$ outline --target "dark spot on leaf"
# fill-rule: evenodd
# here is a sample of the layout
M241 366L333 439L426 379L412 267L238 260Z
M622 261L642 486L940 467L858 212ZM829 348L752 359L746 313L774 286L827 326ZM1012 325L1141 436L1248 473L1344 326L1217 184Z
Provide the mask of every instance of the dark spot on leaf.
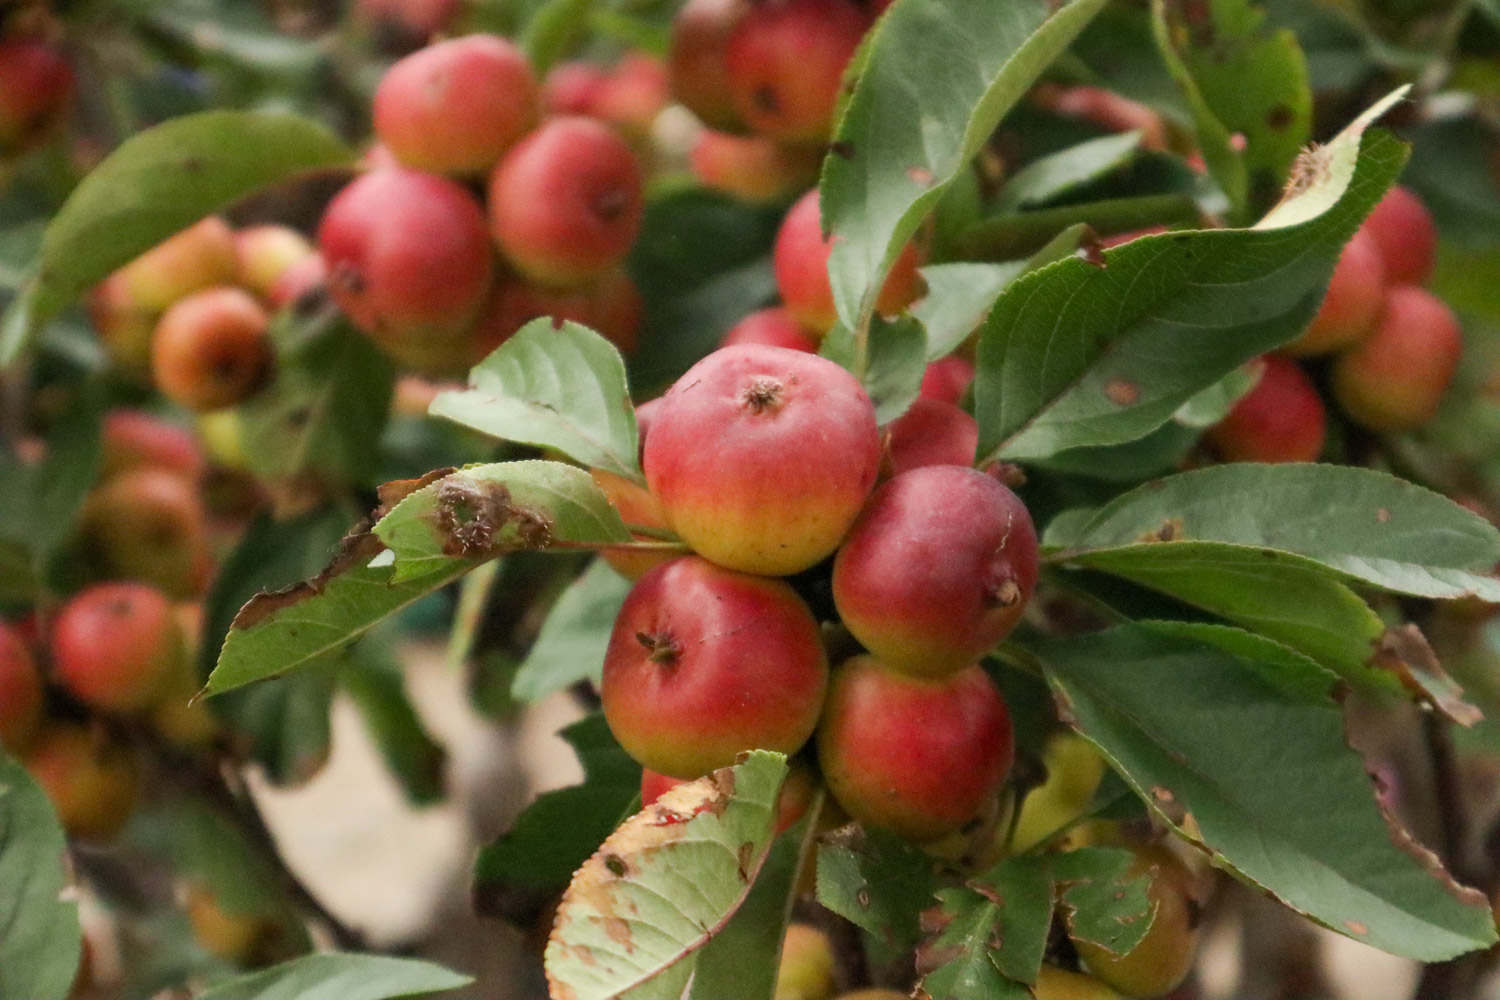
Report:
M855 155L855 149L854 144L846 140L840 140L832 143L829 148L832 153L846 160L852 160Z
M611 917L604 920L606 933L609 938L628 952L633 952L633 936L628 922L621 917Z
M373 517L377 521L408 496L417 491L442 479L456 471L452 466L433 470L419 478L389 481L377 487L377 494L380 503Z
M737 863L737 875L741 882L749 883L751 879L751 868L754 860L755 846L752 842L742 842L738 850Z
M541 513L513 503L509 492L501 483L473 481L465 477L452 477L443 482L437 493L436 525L445 555L461 558L486 557L508 549L546 549L552 542L551 522Z
M618 855L613 854L609 854L604 857L604 865L609 872L617 877L623 877L627 875L629 871L629 867L625 860Z
M1106 397L1113 403L1120 406L1127 406L1132 405L1138 401L1140 394L1140 389L1138 385L1128 380L1116 377L1109 380L1105 385L1103 390Z
M856 903L862 908L868 908L872 902L872 898L867 886L861 886L856 893Z
M1179 540L1184 536L1185 530L1184 524L1180 518L1168 518L1155 528L1137 537L1135 541L1139 543L1146 543L1169 542Z
M940 934L954 920L954 915L941 905L935 905L922 910L919 915L919 926L923 933L930 935Z
M1293 110L1285 104L1278 104L1269 111L1266 116L1266 123L1269 128L1280 131L1288 127L1293 123L1295 116Z
M194 157L189 157L182 160L180 165L185 172L190 173L200 173L204 168L204 164L200 158Z

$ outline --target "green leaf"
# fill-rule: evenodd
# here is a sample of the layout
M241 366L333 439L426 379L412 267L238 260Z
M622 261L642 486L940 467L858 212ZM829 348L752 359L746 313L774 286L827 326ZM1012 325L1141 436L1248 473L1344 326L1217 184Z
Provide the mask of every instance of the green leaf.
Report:
M448 474L406 496L375 525L373 534L389 548L395 557L394 583L455 567L467 568L474 559L489 559L504 552L527 549L582 548L632 540L618 513L586 471L563 463L533 460L495 463L473 466Z
M1472 250L1500 247L1500 188L1494 180L1494 159L1497 147L1494 127L1477 114L1452 117L1445 116L1413 126L1408 136L1414 144L1412 162L1403 180L1417 191L1434 216L1444 240Z
M772 844L777 797L787 771L783 755L754 750L739 764L669 790L660 800L618 828L575 875L558 908L557 919L545 953L545 966L553 994L584 1000L677 998L692 974L696 953L721 930L746 899Z
M1046 531L1043 542L1057 562L1109 560L1112 573L1127 570L1137 553L1142 565L1172 559L1177 546L1208 542L1276 551L1262 559L1332 572L1346 579L1401 593L1434 598L1454 598L1472 594L1500 602L1500 582L1487 573L1500 558L1500 532L1479 516L1436 493L1381 472L1345 466L1232 464L1200 469L1147 484L1120 497L1086 518L1072 514ZM1223 562L1243 567L1245 554L1224 552ZM1184 559L1202 558L1204 547L1182 549Z
M995 933L1000 947L991 949L991 958L1001 973L1010 979L1028 983L1034 982L1044 954L1053 912L1053 885L1048 868L1029 857L1007 858L967 885L982 896L995 908Z
M1000 264L960 262L929 265L920 270L927 287L926 295L911 308L911 314L925 330L928 361L949 355L976 331L1001 291L1027 269L1028 262L1016 261Z
M1390 104L1388 98L1323 147L1309 153L1302 169L1308 181L1253 229L1180 232L1140 238L1105 253L1105 267L1081 258L1068 258L1018 280L1002 294L981 334L975 387L981 456L1010 460L1040 459L1074 448L1124 443L1144 436L1170 419L1180 406L1248 360L1297 336L1316 312L1343 244L1398 174L1407 153L1389 134L1364 131L1369 119Z
M840 318L853 331L863 331L873 313L878 292L900 250L1010 109L1101 8L1105 0L1077 0L1064 4L1040 0L944 0L940 2L895 4L878 22L867 42L868 54L853 93L836 129L835 154L826 158L821 185L824 228L836 238L830 261L830 277Z
M1141 132L1133 131L1090 140L1038 159L1024 166L1006 181L993 208L994 212L1013 212L1045 205L1097 180L1129 164L1141 150Z
M1163 58L1186 97L1195 122L1199 147L1211 172L1229 198L1236 218L1248 219L1274 202L1296 157L1311 135L1312 103L1306 60L1293 32L1267 28L1265 12L1245 0L1212 0L1194 5L1181 0L1153 0L1154 34Z
M67 850L65 837L47 796L17 761L0 749L0 996L44 1000L62 1000L69 996L80 959L81 935L76 900L64 897L68 881L65 865Z
M1143 940L1154 919L1153 905L1148 893L1150 880L1145 874L1132 876L1130 870L1135 857L1129 850L1106 847L1088 847L1047 857L1048 868L1060 889L1060 905L1072 940L1091 942L1117 955L1128 954Z
M497 438L554 449L583 464L643 482L638 459L638 434L623 361L614 345L590 329L569 321L556 326L550 318L539 318L528 323L469 372L470 389L440 393L428 409L431 415L444 417Z
M618 746L601 713L595 713L561 730L560 735L572 746L585 773L582 784L543 793L521 813L510 829L480 851L475 865L474 892L480 911L510 915L538 905L565 887L572 875L599 846L640 794L641 768Z
M459 989L473 982L472 978L424 961L373 955L325 953L305 956L234 980L203 992L198 1000L393 1000Z
M291 310L280 315L272 335L279 349L273 381L239 407L238 414L246 459L250 470L260 478L280 482L313 475L319 481L338 484L364 484L374 478L381 454L374 445L387 422L395 376L391 365L372 343L333 311L306 319Z
M922 325L909 315L890 321L877 317L872 318L868 334L865 362L862 373L856 369L860 362L858 339L845 327L838 325L825 336L820 349L821 355L857 373L874 405L877 423L884 424L901 416L918 396L929 353Z
M632 584L614 570L602 559L598 559L565 590L549 613L531 649L515 674L511 688L512 697L524 702L534 702L553 692L585 679L598 680L601 675L603 659L617 614Z
M539 7L527 22L518 40L527 55L536 75L540 78L575 45L586 36L589 14L597 0L549 0Z
M431 805L442 801L445 795L444 774L447 758L444 749L431 738L408 698L401 661L387 636L378 633L351 647L347 664L339 673L340 686L351 698L387 767L413 806Z
M1029 1000L1034 995L1025 985L1002 974L997 964L993 947L1000 920L1001 903L968 889L943 889L937 893L945 926L934 940L926 943L918 953L918 969L925 972L919 986L923 994L937 1000ZM1040 894L1016 901L1033 906L1046 906L1050 919L1051 893L1049 884Z
M895 835L875 829L847 827L824 837L819 846L816 877L818 903L862 928L893 952L911 951L922 935L917 915L932 904L937 885L932 858Z
M1494 920L1484 895L1457 886L1432 853L1422 848L1377 807L1361 758L1345 744L1341 714L1330 696L1334 676L1276 643L1230 628L1173 623L1136 623L1089 635L1038 643L1034 648L1068 720L1103 753L1143 799L1181 834L1209 849L1218 865L1261 887L1297 911L1338 932L1395 954L1435 962L1495 942Z
M20 579L40 577L49 558L59 550L76 528L77 515L98 477L101 422L105 401L99 384L87 384L71 401L68 409L47 434L44 456L34 464L6 451L0 451L0 507L6 514L0 521L0 537L12 541L29 556L29 569Z
M80 183L48 226L35 273L0 322L0 367L13 363L38 331L84 290L151 247L203 217L220 210L253 191L309 170L346 164L353 158L347 148L322 126L293 114L219 110L184 116L139 133L128 139Z

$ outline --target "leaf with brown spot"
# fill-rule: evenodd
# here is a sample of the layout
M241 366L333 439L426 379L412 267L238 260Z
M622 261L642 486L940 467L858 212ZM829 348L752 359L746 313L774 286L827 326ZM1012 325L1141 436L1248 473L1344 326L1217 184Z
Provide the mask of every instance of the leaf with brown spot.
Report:
M1009 858L970 880L964 887L938 891L942 912L941 928L918 949L918 971L923 975L920 986L936 1000L969 1000L974 997L1022 998L1031 996L1024 984L1034 981L1042 960L1052 919L1054 889L1046 858L1025 855Z
M1443 668L1430 644L1417 626L1410 623L1387 628L1378 641L1370 664L1376 668L1393 672L1413 695L1430 705L1451 721L1466 727L1471 727L1484 719L1481 709L1463 700L1463 689Z
M787 770L784 756L756 750L731 769L669 789L657 802L624 822L576 873L561 901L544 959L553 997L568 996L580 1000L662 1000L679 997L692 974L696 955L727 923L747 897L772 844L775 804Z
M1058 899L1069 934L1075 940L1088 941L1116 954L1127 954L1145 937L1155 913L1148 894L1149 878L1130 871L1134 856L1129 850L1105 847L1088 847L1048 858L1049 869L1058 887Z

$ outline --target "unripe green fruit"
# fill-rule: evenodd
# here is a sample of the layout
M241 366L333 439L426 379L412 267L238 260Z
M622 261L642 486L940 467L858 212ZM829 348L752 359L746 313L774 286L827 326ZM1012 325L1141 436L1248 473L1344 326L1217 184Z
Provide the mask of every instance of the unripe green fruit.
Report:
M644 470L649 486L677 534L702 556L726 567L766 575L788 575L810 568L831 553L850 527L868 495L878 469L880 444L872 404L861 385L843 368L816 355L775 347L744 345L718 349L690 368L663 397L644 447Z
M19 752L31 741L41 723L45 702L42 678L31 652L21 634L10 625L0 622L0 746L13 753Z
M788 925L783 942L773 1000L829 1000L835 989L834 973L835 961L832 945L826 934L811 925L793 923Z
M1150 878L1148 895L1156 911L1151 926L1138 945L1125 955L1115 955L1095 943L1074 940L1075 947L1090 972L1115 989L1132 997L1148 998L1161 996L1176 988L1187 977L1196 956L1200 908L1195 898L1195 879L1184 863L1169 849L1159 844L1133 847L1136 857L1130 869L1134 875L1147 874Z
M782 0L756 4L735 24L724 49L730 96L737 114L754 131L783 140L802 141L826 141L830 133L844 71L870 24L869 16L851 0Z
M899 474L877 488L837 552L833 573L833 596L841 619L856 639L891 668L920 677L941 677L966 668L995 646L1017 625L1035 586L1038 569L1037 542L1030 515L1018 497L992 477L966 466L925 466Z
M1386 280L1380 249L1366 228L1355 233L1340 255L1319 311L1309 326L1299 337L1282 348L1282 353L1296 357L1320 355L1334 352L1357 342L1372 330L1379 316L1383 303Z
M822 156L822 147L807 145L790 145L762 136L741 136L706 129L699 137L690 154L690 165L694 175L703 186L751 203L775 203L791 197L816 183Z
M859 822L890 830L913 841L930 841L957 830L975 818L999 790L1010 769L1014 754L1010 716L1001 695L978 664L936 681L913 678L895 672L870 656L859 656L844 663L834 672L817 736L818 755L827 786L840 805Z
M732 572L695 557L683 557L650 571L635 584L618 614L605 655L600 692L606 720L624 749L645 767L672 777L693 778L732 763L740 752L759 748L794 754L813 732L827 683L827 666L817 622L791 587L781 581Z
M160 589L173 598L191 597L200 591L209 567L206 513L196 487L174 472L154 467L145 467L119 474L95 489L85 502L79 522L85 554L104 576L139 580Z
M128 748L112 742L100 732L72 724L57 724L43 731L24 756L22 762L50 799L64 829L69 836L98 841L112 840L129 820L138 798L140 781L138 765Z
M184 658L183 640L171 605L159 591L139 583L122 582L96 585L78 593L63 606L53 626L51 638L52 660L57 681L79 700L105 711L129 712L143 709L155 701Z
M644 202L641 171L635 155L627 143L609 127L593 119L569 115L546 122L507 152L490 178L488 195L490 229L503 254L519 272L542 284L566 287L587 283L623 262L640 228Z
M1104 761L1087 741L1071 732L1060 732L1049 738L1043 753L1046 776L1044 782L1027 793L1016 821L1010 844L1013 853L1024 853L1079 817L1091 801L1105 771Z
M526 55L509 40L493 35L474 35L435 43L396 62L383 76L372 101L375 132L386 148L405 166L436 173L475 175L485 173L535 124L538 114L538 85Z
M836 323L837 317L828 271L832 243L822 233L818 191L814 189L797 201L788 212L778 232L773 251L773 263L778 289L788 311L807 329L820 337ZM892 266L876 303L877 311L887 315L898 312L921 295L922 282L917 270L919 260L915 245L908 243Z
M1312 462L1318 458L1323 448L1326 429L1326 410L1316 387L1295 361L1274 355L1261 357L1262 372L1259 382L1239 400L1222 421L1208 430L1206 439L1223 460L1233 462Z
M1049 965L1043 965L1039 970L1033 992L1036 1000L1122 1000L1121 995L1101 981L1090 976L1068 971Z
M276 928L260 917L227 912L207 887L196 884L188 888L184 906L196 940L207 952L232 963L247 964L254 956L258 946Z
M1463 349L1462 334L1455 316L1441 300L1415 285L1388 289L1384 309L1373 333L1335 360L1332 381L1334 397L1352 420L1373 431L1388 432L1412 429L1432 420L1456 371Z
M711 128L734 131L744 127L735 106L726 60L726 48L735 27L753 6L750 0L687 0L674 16L668 62L669 76L673 95Z
M382 169L359 177L329 203L319 227L318 244L328 269L328 290L336 303L362 331L399 363L421 371L441 374L464 370L471 359L471 328L489 292L493 273L493 254L480 205L465 188L445 178L403 169Z
M268 377L273 360L268 332L269 318L258 302L241 288L223 287L204 290L183 298L168 309L157 326L152 343L152 374L158 389L171 400L188 409L204 412L238 404L256 391Z
M1431 274L1435 258L1437 235L1432 216L1418 196L1408 188L1399 186L1391 189L1374 208L1363 226L1376 243L1383 261L1386 280L1392 285L1423 285Z
M286 226L270 224L249 227L233 234L238 262L238 283L262 298L272 300L277 286L287 273L315 253L309 240L299 232Z

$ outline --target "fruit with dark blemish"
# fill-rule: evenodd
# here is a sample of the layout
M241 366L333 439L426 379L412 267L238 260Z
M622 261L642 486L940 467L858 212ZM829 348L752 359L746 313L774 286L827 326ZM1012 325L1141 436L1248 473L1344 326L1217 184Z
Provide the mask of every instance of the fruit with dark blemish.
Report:
M820 337L835 324L837 317L828 270L833 241L823 237L818 193L815 188L798 200L787 213L778 232L773 251L773 264L778 288L786 309L807 329ZM883 314L897 313L921 295L922 283L918 270L919 258L915 245L908 243L893 264L876 302L876 310Z
M1296 339L1280 348L1283 353L1293 356L1310 356L1331 353L1357 342L1372 330L1381 311L1386 281L1384 266L1379 248L1366 228L1355 233L1340 255L1319 311L1307 329Z
M129 820L138 798L140 786L139 765L129 748L112 740L100 730L72 724L58 724L45 728L23 757L24 766L48 796L67 835L100 842L113 839Z
M624 139L605 124L578 115L551 119L515 145L498 164L489 181L489 215L491 232L506 258L519 272L542 284L567 287L586 283L621 263L636 239L643 212L642 174L636 156Z
M1332 376L1333 393L1343 411L1359 425L1381 433L1417 428L1433 418L1455 373L1463 350L1462 333L1455 315L1441 299L1416 286L1400 286L1387 289L1384 308L1373 333L1335 359Z
M1268 355L1259 360L1262 370L1259 380L1251 390L1237 401L1226 417L1206 432L1205 438L1222 460L1233 462L1313 462L1322 452L1326 429L1326 410L1316 387L1296 362L1276 355Z
M1392 285L1423 285L1431 274L1435 258L1437 235L1432 216L1420 198L1407 187L1398 186L1391 189L1374 208L1362 227L1373 239L1382 257L1386 279Z
M396 61L382 78L373 98L373 125L382 144L405 166L436 173L476 175L486 172L535 124L539 111L539 88L527 56L513 43L498 35L478 34L436 43Z
M768 0L755 4L736 22L724 48L730 96L739 117L755 132L785 140L826 141L830 134L844 71L870 24L870 16L851 0Z
M1159 997L1176 988L1191 970L1196 953L1201 910L1196 877L1180 858L1164 845L1132 845L1134 859L1129 869L1132 875L1149 877L1148 895L1155 912L1151 925L1140 943L1124 955L1114 954L1099 944L1074 938L1074 944L1088 971L1106 984L1131 997Z
M785 582L729 571L696 557L682 557L648 572L631 590L618 614L604 659L601 695L606 721L625 750L645 767L671 777L693 778L732 763L740 752L758 748L792 754L807 741L817 721L827 683L827 665L816 621L800 598Z
M981 667L974 664L940 679L919 678L900 673L870 656L857 656L835 669L817 736L818 757L829 791L850 816L862 823L892 831L912 841L929 841L956 831L975 818L999 790L1013 763L1013 740L1009 712L998 690Z
M149 466L120 473L95 489L86 500L79 519L83 559L102 576L119 579L136 579L154 586L177 599L199 594L209 568L207 517L197 486L173 470Z
M55 679L80 701L99 709L118 712L138 711L153 703L177 668L184 654L182 635L170 602L159 590L136 582L113 582L91 586L72 597L61 609L52 628L50 645Z
M493 254L482 209L468 190L445 178L404 169L381 169L362 176L343 189L328 205L319 227L318 244L328 269L328 292L351 321L401 364L426 372L443 373L465 369L470 359L470 329L492 285Z
M43 682L35 658L21 633L9 624L0 621L0 746L13 753L19 752L34 736L41 722L44 708Z
M644 473L673 530L697 552L720 565L747 572L776 576L797 573L821 561L838 546L868 496L879 467L880 445L873 405L858 381L844 368L813 354L770 346L742 345L718 349L688 370L662 398L644 446Z
M183 298L166 311L154 332L152 346L152 375L158 389L173 402L195 411L215 410L241 402L256 391L269 375L273 360L268 332L269 318L258 302L241 288L225 287L203 290Z
M1036 582L1038 567L1037 540L1031 518L1020 498L994 478L968 467L941 465L916 468L893 477L876 490L836 554L833 572L833 596L841 619L854 637L890 668L919 677L941 677L966 668L1002 640L1019 622Z
M953 403L919 396L902 416L893 421L885 428L882 467L882 476L890 477L920 467L938 465L970 466L974 463L978 440L978 426L974 418Z

